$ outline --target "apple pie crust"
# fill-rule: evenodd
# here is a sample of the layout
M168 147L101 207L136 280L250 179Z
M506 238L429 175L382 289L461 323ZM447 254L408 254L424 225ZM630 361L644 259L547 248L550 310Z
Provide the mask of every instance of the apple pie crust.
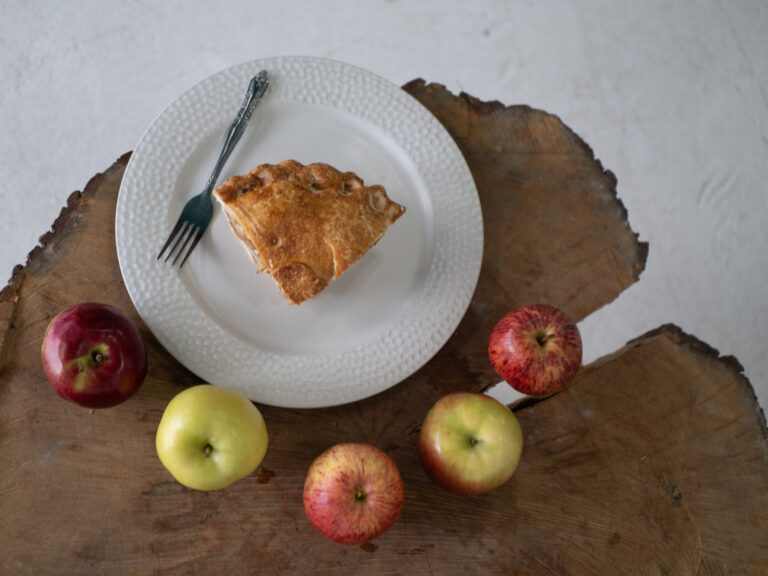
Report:
M405 211L405 207L389 199L384 188L378 185L368 186L353 172L342 172L329 165L320 163L303 165L291 159L277 164L262 164L247 174L230 178L214 191L232 230L258 267L258 272L267 271L275 280L284 296L293 304L299 304L315 296L363 255Z

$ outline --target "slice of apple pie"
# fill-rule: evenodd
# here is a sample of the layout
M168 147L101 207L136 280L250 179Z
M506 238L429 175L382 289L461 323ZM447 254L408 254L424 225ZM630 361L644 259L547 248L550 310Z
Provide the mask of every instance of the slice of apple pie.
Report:
M354 173L340 171L329 165L320 163L303 165L291 159L277 164L262 164L245 175L232 177L213 192L221 204L231 228L258 267L259 272L266 270L276 281L283 295L293 304L299 304L315 296L363 255L405 211L404 207L389 199L384 188L378 185L368 186Z

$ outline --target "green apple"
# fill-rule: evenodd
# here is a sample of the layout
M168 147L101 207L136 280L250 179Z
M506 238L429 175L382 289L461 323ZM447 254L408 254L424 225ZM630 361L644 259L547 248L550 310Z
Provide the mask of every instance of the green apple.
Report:
M479 393L455 392L444 396L430 409L420 430L419 443L419 454L422 465L432 480L447 490L460 494L473 495L487 492L500 486L512 476L519 462L523 446L523 433L517 418L508 408L493 398Z
M214 490L223 488L252 473L261 462L266 452L268 441L267 429L261 413L247 397L235 391L206 384L188 388L177 395L167 405L157 430L156 447L160 460L177 481L190 488L201 490Z

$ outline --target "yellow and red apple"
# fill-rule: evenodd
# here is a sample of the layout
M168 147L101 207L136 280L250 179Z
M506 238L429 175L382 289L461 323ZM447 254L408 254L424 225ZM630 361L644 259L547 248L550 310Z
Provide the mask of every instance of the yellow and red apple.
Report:
M303 494L304 505L308 519L319 532L334 542L350 545L364 543L381 535L392 527L402 511L404 500L404 485L397 466L389 456L379 449L368 444L349 443L335 445L318 456L311 465L307 474Z
M475 495L487 492L504 484L515 472L521 457L523 445L523 433L517 418L508 408L492 397L472 392L456 392L445 395L431 407L421 427L418 444L421 463L430 478L436 483L447 490L461 495Z

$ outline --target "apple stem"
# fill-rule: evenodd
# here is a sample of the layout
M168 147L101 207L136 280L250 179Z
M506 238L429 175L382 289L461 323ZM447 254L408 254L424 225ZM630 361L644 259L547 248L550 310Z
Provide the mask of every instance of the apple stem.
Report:
M209 444L207 444L204 449L204 456L205 458L209 458L212 451L212 446Z
M536 339L539 344L539 345L543 346L546 342L555 337L555 335L553 334L548 334L544 333L537 336Z
M469 441L470 446L475 446L478 442L479 441L475 438L471 438Z
M358 501L362 501L365 499L365 495L363 491L361 490L357 490L355 494L355 499Z

